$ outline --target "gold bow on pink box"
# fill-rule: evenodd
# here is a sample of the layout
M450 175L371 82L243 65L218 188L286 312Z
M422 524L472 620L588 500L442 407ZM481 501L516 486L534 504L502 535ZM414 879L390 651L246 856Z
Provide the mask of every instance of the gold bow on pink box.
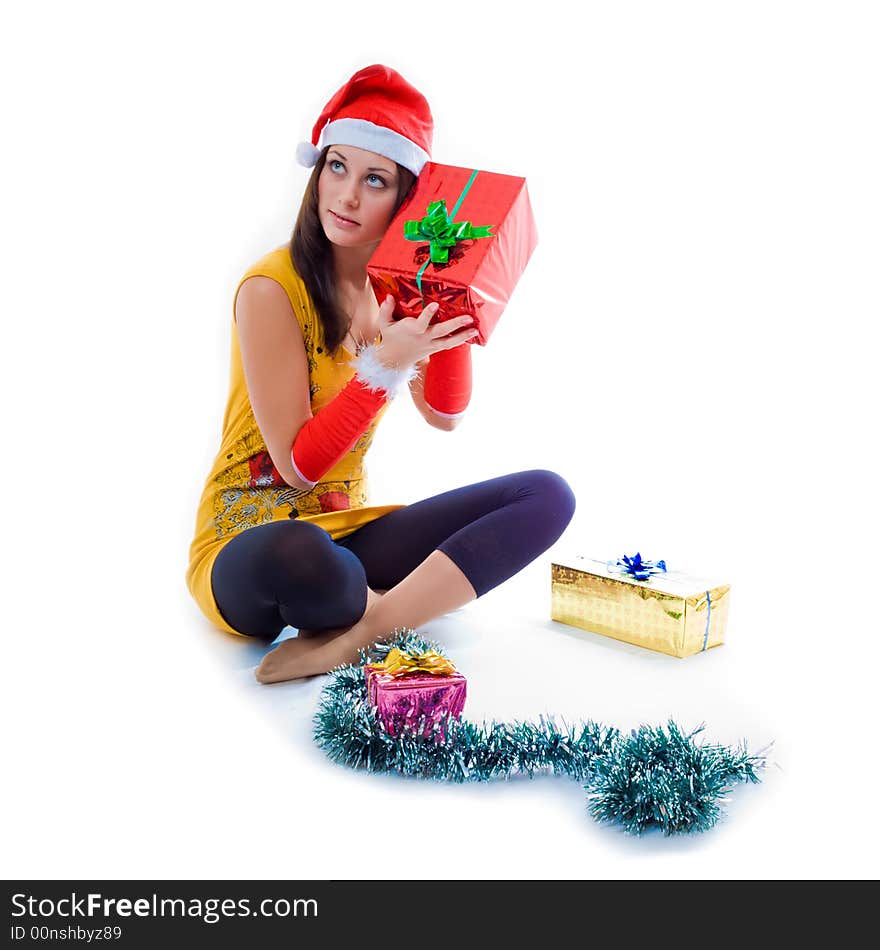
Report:
M411 673L417 673L444 676L453 675L456 671L455 666L447 659L432 649L419 654L410 654L393 647L384 660L380 663L369 664L368 668L371 672L384 673L396 677Z

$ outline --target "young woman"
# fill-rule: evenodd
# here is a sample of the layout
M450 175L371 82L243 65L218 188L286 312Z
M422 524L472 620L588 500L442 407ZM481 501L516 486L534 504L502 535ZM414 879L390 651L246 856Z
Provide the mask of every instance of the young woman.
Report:
M428 424L450 432L460 420L470 394L470 347L467 341L476 335L471 316L433 323L433 304L415 318L393 321L394 299L376 301L365 266L430 154L433 123L428 103L399 73L380 65L357 72L329 101L313 129L312 142L297 149L301 163L314 166L290 244L263 256L241 279L233 303L231 378L221 446L203 491L187 574L188 587L207 618L228 632L272 641L287 624L300 631L264 657L255 674L262 684L323 673L340 664L357 661L359 649L401 627L417 627L484 594L525 567L558 539L574 514L575 500L567 483L553 472L535 469L464 486L410 505L369 506L363 459L389 401L405 386Z

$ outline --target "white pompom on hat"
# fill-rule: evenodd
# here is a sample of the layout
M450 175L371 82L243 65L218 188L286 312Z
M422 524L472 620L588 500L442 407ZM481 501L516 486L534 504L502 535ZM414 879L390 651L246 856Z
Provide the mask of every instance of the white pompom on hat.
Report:
M433 119L427 100L394 69L381 65L372 65L358 71L334 95L325 106L313 129L311 142L302 142L296 148L297 162L306 167L314 167L324 146L332 145L348 145L377 153L394 161L417 176L430 158L433 130Z

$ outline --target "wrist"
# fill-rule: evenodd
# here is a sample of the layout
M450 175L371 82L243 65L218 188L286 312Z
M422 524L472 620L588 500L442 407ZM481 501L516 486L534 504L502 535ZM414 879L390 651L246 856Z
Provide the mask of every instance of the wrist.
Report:
M463 415L469 403L472 389L472 368L470 344L464 343L457 347L432 354L425 372L423 390L425 402L435 415L448 420L454 420Z
M398 391L417 375L417 369L413 364L401 367L390 366L381 361L378 354L378 348L377 344L371 344L362 350L352 362L357 378L369 389L376 392L384 391L389 399L393 399Z

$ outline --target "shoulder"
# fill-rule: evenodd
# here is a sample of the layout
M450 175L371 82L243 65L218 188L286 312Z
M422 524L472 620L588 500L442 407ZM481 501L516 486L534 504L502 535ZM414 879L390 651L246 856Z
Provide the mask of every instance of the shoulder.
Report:
M248 279L255 276L261 276L273 279L283 287L289 293L298 296L307 296L305 285L293 266L288 245L284 245L268 253L262 257L247 269L239 283L239 287Z
M242 300L258 305L283 306L285 297L305 336L310 336L315 326L316 314L305 285L293 266L288 246L284 245L263 256L244 273L236 289L233 306L234 313Z
M237 316L246 311L253 311L257 309L263 309L275 311L289 311L291 307L291 302L285 288L276 280L269 276L258 274L253 274L242 279L236 295L235 311Z

